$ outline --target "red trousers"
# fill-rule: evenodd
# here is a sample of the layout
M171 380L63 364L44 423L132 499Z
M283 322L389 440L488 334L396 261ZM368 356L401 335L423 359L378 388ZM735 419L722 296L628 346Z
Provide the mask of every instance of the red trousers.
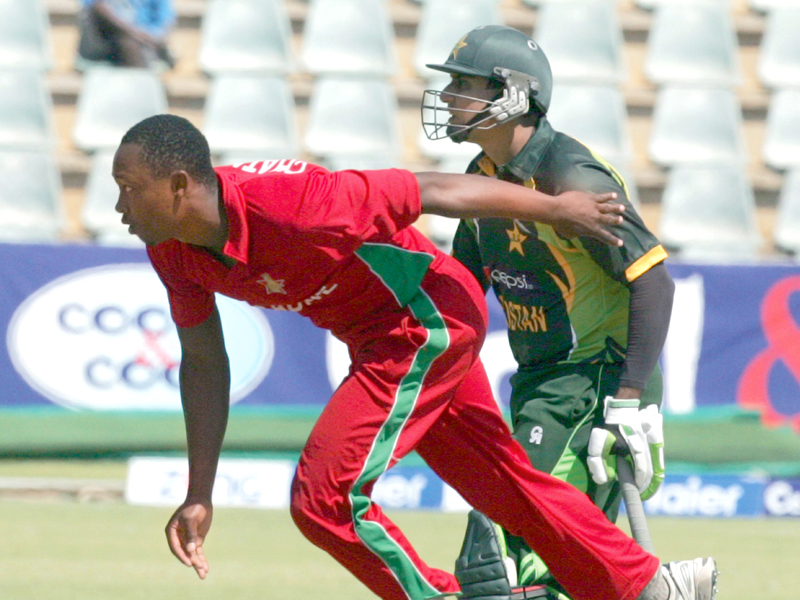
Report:
M426 276L419 293L407 307L381 313L362 338L349 344L353 361L351 372L332 397L315 425L300 459L292 488L291 510L294 521L307 538L333 556L383 600L421 600L459 591L454 575L425 565L401 532L369 498L375 480L411 450L416 450L429 466L472 505L511 532L525 538L575 600L635 600L657 571L659 562L609 521L586 496L570 485L532 468L521 446L513 438L497 406L478 355L486 330L486 309L482 290L461 265L451 260Z

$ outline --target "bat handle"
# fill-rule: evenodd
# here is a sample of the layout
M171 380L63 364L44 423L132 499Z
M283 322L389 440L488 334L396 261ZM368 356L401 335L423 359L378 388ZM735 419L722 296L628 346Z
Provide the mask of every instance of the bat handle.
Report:
M654 546L652 542L640 494L634 480L634 476L630 465L624 456L617 455L617 475L625 503L629 522L633 538L645 551L655 555Z

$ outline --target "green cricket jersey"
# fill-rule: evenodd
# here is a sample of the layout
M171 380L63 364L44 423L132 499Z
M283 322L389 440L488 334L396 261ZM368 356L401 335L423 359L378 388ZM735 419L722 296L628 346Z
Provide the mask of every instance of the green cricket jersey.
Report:
M549 225L506 219L478 219L461 221L454 240L453 255L470 269L486 290L493 288L505 312L512 351L522 370L534 369L546 363L620 363L624 361L627 343L629 303L629 283L667 257L666 251L647 229L629 201L625 182L612 166L571 137L553 130L543 117L535 132L522 151L507 164L499 168L482 152L470 165L467 171L518 183L551 195L574 190L598 193L613 191L618 193L617 200L626 205L623 223L612 230L625 243L622 248L613 247L591 238L563 239Z

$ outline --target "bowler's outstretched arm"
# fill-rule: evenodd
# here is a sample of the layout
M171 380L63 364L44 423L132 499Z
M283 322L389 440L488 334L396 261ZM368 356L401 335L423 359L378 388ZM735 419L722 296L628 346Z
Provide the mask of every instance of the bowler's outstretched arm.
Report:
M173 515L165 529L171 552L183 563L194 568L202 580L208 573L208 563L203 551L203 543L211 525L213 509L211 501L213 485L222 444L227 424L229 404L230 372L219 315L216 308L206 321L194 327L178 329L182 350L182 360L180 370L180 387L186 427L189 464L189 485L186 499Z

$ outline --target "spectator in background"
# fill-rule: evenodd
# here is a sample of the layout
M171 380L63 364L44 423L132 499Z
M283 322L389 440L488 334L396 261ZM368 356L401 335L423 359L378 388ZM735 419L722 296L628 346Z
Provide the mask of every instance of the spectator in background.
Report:
M171 0L82 0L82 9L79 17L80 37L78 50L79 62L87 61L108 63L115 66L149 68L173 68L174 60L167 46L167 37L176 17Z

